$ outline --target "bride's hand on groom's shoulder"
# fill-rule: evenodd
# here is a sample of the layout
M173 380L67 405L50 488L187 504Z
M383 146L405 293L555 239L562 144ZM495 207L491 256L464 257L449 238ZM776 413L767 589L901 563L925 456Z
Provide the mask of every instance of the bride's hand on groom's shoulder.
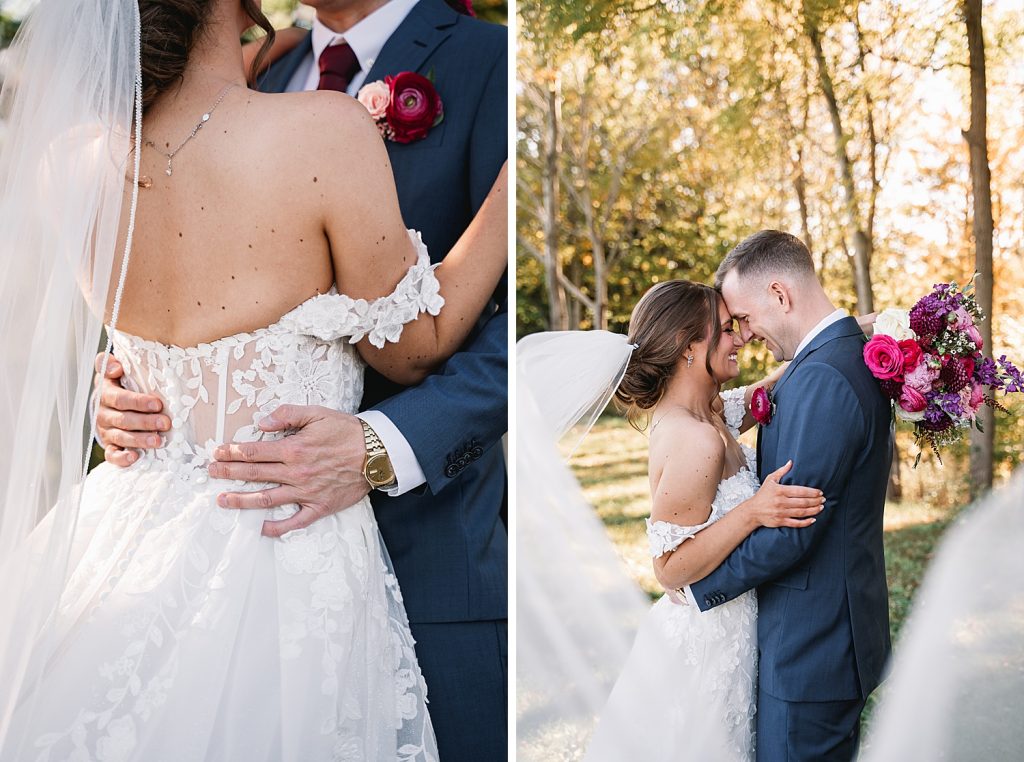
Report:
M163 403L158 396L137 393L124 389L121 382L124 372L123 367L114 356L110 356L104 377L100 378L104 354L97 355L94 388L99 391L96 431L97 437L104 450L105 460L115 466L126 467L138 460L139 454L134 450L153 449L161 445L161 432L170 431L171 420L162 413Z
M223 493L218 498L218 505L227 509L265 509L295 503L301 509L288 519L264 522L262 535L276 538L290 531L307 527L319 519L354 505L369 493L369 484L363 474L365 451L363 428L357 417L320 406L281 405L259 424L264 432L293 431L281 440L224 444L214 450L215 461L208 468L211 478L252 482L270 482L280 486L254 492Z
M814 517L824 509L825 497L819 489L794 485L784 485L780 483L781 478L792 469L792 460L768 475L758 492L739 506L757 526L772 527L808 527L816 521Z
M878 311L856 317L856 319L861 329L867 337L872 337L874 330L874 324L878 316Z

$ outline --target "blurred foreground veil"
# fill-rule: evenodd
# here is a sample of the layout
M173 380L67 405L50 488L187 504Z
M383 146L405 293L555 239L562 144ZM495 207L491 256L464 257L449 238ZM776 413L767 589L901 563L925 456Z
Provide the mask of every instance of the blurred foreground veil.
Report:
M137 192L130 179L138 175L131 141L140 82L138 6L136 0L41 0L31 12L5 56L2 112L7 128L0 155L0 761L23 760L37 757L12 731L12 720L46 708L31 705L32 685L46 669L59 631L73 624L62 616L61 598L68 570L91 431L89 404L90 386L112 279L128 246L119 237L119 227Z
M932 762L939 759L965 762L1021 759L1024 754L1024 526L1024 468L1019 468L1014 478L967 511L947 533L916 596L906 629L895 650L893 674L882 687L882 697L861 758L865 762Z
M625 336L602 331L540 333L526 337L517 344L517 607L517 758L525 762L581 759L588 737L628 655L640 619L651 606L615 552L602 523L584 497L557 444L574 450L609 402L624 373L633 349Z

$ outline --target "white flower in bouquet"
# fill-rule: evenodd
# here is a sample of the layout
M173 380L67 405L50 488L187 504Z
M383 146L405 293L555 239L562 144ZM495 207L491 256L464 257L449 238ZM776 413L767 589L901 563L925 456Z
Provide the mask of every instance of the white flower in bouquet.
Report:
M874 333L888 335L898 341L917 338L910 327L910 320L909 311L896 308L889 308L879 314L874 323Z

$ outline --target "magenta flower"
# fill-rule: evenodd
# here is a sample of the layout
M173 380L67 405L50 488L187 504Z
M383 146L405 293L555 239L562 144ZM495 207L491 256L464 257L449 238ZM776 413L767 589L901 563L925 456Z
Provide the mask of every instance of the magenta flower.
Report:
M386 77L385 82L391 90L391 97L387 112L387 123L391 130L392 141L402 143L409 143L425 138L431 128L440 122L443 117L443 109L441 99L430 80L414 72L407 71L392 77Z
M764 387L758 387L753 393L750 405L750 411L752 416L757 423L763 426L768 424L772 421L774 407L769 394Z
M904 366L904 352L894 338L880 333L866 343L863 352L864 359L870 370L875 377L882 380L898 379L902 377Z

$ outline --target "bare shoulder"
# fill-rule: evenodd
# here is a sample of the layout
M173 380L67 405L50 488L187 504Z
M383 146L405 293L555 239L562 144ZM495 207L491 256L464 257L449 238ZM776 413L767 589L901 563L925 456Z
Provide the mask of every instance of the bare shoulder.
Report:
M259 110L259 118L275 128L275 132L283 142L295 149L308 149L312 144L322 158L324 150L344 145L346 153L357 153L366 142L380 142L379 134L365 107L347 94L333 91L310 91L278 94L253 93L253 103Z
M724 457L727 448L720 432L713 424L698 419L684 412L666 414L651 434L650 447L653 462L655 454L666 460L680 459L684 462L698 463L703 461L720 462Z
M696 525L706 521L721 477L725 460L726 448L720 432L714 425L685 414L667 416L652 436L651 447L652 499L652 518L684 525Z

